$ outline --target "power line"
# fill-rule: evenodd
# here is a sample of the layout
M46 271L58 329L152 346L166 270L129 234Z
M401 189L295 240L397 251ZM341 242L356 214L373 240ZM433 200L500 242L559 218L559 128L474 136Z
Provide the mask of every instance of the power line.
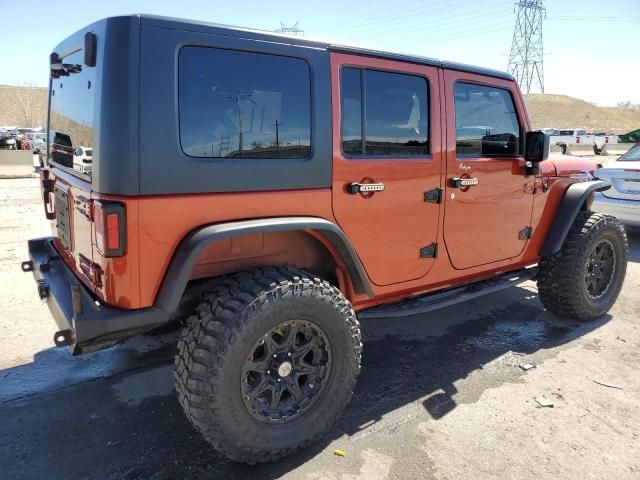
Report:
M519 84L524 93L531 93L532 87L544 94L544 82L542 20L546 17L546 10L541 0L520 0L514 5L518 8L516 23L514 30L511 49L509 57L508 70L514 77Z
M431 8L427 10L409 11L405 9L399 10L393 10L398 13L382 13L378 15L359 15L348 20L337 23L335 26L326 27L327 24L318 24L322 29L327 31L352 30L358 30L369 29L374 26L379 26L387 29L389 25L400 25L401 28L412 22L419 22L422 28L426 28L426 21L435 26L447 23L453 20L465 19L474 16L475 13L490 13L491 9L503 11L502 5L511 3L509 0L488 6L484 5L476 9L460 9L459 7L468 3L477 5L477 0L456 5L456 12L452 12L450 5L441 6L440 8Z

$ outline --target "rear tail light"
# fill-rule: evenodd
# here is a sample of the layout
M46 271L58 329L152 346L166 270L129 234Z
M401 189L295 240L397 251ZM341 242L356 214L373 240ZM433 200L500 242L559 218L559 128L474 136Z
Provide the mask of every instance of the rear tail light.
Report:
M116 202L109 202L95 201L93 207L94 211L95 233L96 247L106 258L123 256L126 252L126 210L123 204Z
M605 143L608 143L609 141L609 137L605 137Z
M580 142L580 136L576 137L576 144L579 144Z

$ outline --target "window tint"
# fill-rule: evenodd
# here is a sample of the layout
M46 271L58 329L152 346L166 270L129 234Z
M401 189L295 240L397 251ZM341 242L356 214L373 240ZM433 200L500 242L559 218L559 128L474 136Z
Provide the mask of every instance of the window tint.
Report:
M486 156L517 155L520 151L520 128L517 115L511 95L507 89L456 82L454 88L455 115L456 121L456 155Z
M342 115L342 146L345 154L358 154L390 156L428 155L428 87L426 79L418 76L344 67L341 74Z
M180 138L183 151L188 155L196 157L274 158L301 158L310 154L310 79L308 66L305 60L264 54L199 47L185 47L180 51L179 68L179 100Z

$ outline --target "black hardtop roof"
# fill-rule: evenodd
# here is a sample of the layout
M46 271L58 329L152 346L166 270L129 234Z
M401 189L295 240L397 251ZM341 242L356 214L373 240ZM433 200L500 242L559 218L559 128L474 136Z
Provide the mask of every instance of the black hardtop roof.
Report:
M151 15L142 14L133 16L140 16L142 25L193 31L212 34L244 38L288 44L367 56L408 62L479 74L509 80L514 80L512 75L502 71L453 62L443 61L433 58L415 55L374 50L358 47L340 45L325 41L312 40L305 38L280 34L267 31L199 21Z

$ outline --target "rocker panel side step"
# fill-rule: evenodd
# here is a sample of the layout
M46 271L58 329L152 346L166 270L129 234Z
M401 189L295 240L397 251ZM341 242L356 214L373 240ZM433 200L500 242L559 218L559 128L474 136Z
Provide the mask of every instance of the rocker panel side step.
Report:
M378 306L363 310L357 313L358 319L368 319L411 316L439 309L502 290L522 283L535 277L537 273L537 267L532 267L515 271L463 286L430 293L387 305Z

